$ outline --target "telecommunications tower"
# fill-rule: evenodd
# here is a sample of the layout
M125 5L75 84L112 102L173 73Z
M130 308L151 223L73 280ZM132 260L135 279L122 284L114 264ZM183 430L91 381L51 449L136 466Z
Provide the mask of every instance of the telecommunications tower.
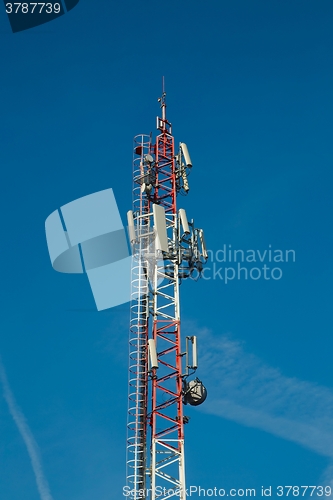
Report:
M185 500L184 424L190 420L183 413L183 404L200 405L206 398L206 389L198 378L191 378L197 367L197 342L195 336L185 337L185 346L181 347L179 286L184 278L198 278L208 257L202 229L195 228L193 220L189 221L184 209L177 209L176 200L178 194L187 195L189 190L188 175L193 167L186 143L180 143L176 153L171 124L166 117L166 95L163 84L163 93L160 99L161 117L157 117L158 136L153 140L152 135L139 135L134 138L133 181L133 206L127 215L132 250L131 305L129 352L129 389L127 455L127 486L133 499L161 500L176 497Z

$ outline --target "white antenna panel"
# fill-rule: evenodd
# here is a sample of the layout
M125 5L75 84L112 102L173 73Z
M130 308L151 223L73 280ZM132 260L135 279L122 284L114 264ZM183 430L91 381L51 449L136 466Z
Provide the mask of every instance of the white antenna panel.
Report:
M179 212L180 218L184 233L186 234L190 234L190 231L187 218L186 213L184 209L180 209Z
M131 243L136 240L135 230L134 225L133 211L131 210L127 212L128 227L130 240Z
M180 143L180 146L184 156L186 166L189 168L193 167L192 166L191 158L190 157L187 146L185 143Z
M157 369L158 367L158 362L157 358L156 345L154 339L149 339L148 342L149 349L150 367L152 369Z
M166 225L166 220L164 208L161 205L153 204L154 228L156 232L156 249L166 252L169 251L167 234Z
M199 236L201 244L203 257L206 259L208 259L208 257L206 245L204 237L204 234L202 229L200 229L199 234Z
M192 338L192 369L197 369L198 365L197 352L197 338L198 337L194 336Z

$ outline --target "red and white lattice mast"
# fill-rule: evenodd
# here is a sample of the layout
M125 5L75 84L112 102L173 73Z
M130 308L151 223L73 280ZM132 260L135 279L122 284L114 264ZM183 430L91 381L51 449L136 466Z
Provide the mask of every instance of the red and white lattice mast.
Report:
M176 201L178 193L187 194L189 190L187 177L192 165L187 146L181 142L176 153L171 124L166 117L166 95L164 89L160 101L162 116L157 118L157 128L159 133L154 144L151 135L139 135L134 138L133 181L133 209L128 212L129 233L133 252L131 296L129 390L127 455L127 489L133 499L163 500L174 496L185 500L184 425L189 420L183 413L183 404L199 405L206 399L206 390L198 378L188 380L197 368L197 349L195 336L186 337L186 348L181 350L180 309L179 285L183 279L199 277L207 257L203 231L194 227L194 222L188 220L184 209L177 210Z

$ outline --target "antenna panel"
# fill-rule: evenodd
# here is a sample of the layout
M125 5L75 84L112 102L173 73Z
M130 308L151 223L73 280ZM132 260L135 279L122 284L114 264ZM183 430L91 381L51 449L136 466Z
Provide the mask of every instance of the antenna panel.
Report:
M164 208L161 205L153 204L154 228L156 232L156 249L161 250L167 253L169 249L168 246L168 242L166 226L166 221Z
M190 157L187 146L185 143L180 143L180 146L183 153L186 165L189 168L193 167L192 166L191 158Z
M187 218L186 213L184 209L180 209L179 212L180 218L184 233L186 234L190 234L190 231Z
M131 210L127 212L128 228L130 240L131 243L136 240L135 230L134 225L133 211Z

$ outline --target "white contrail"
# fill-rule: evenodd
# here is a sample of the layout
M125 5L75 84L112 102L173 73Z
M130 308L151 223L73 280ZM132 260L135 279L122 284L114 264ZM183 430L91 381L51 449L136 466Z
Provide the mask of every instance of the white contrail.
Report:
M324 473L325 484L333 484L333 393L332 389L282 374L279 369L267 365L256 356L247 352L242 342L233 339L228 335L213 335L207 328L198 328L191 322L184 328L197 336L200 347L200 371L208 391L207 401L200 407L201 411L217 415L249 427L258 428L287 440L295 442L329 459L329 464Z
M209 390L209 397L202 407L202 411L218 415L250 427L256 427L288 440L296 442L326 457L333 458L333 391L326 387L292 377L285 376L276 368L271 367L262 362L258 357L246 351L242 342L232 339L227 335L214 336L206 329L198 329L197 333L201 356L200 361L201 371Z
M9 385L4 367L0 356L0 377L3 387L4 397L8 405L9 411L13 418L24 441L30 458L41 500L53 500L50 492L48 483L44 475L39 454L38 446L25 419L23 414L17 404Z

